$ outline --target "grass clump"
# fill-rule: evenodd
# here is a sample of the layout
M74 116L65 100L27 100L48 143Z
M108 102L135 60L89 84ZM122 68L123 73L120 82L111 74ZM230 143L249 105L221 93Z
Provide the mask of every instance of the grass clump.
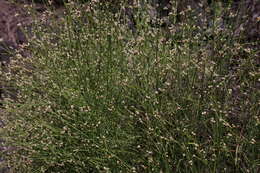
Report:
M257 53L253 46L232 37L232 29L226 29L224 33L217 24L207 30L194 24L194 20L188 20L176 26L165 30L151 26L145 13L138 12L137 32L133 33L112 13L101 9L92 4L85 4L84 10L78 5L66 4L67 15L58 22L45 26L39 23L27 48L31 51L31 57L26 59L17 56L11 64L12 78L19 92L15 101L5 103L9 114L6 118L5 137L6 141L17 149L5 155L9 164L18 172L207 172L259 172L259 118L257 82L258 84ZM210 33L211 39L207 38Z

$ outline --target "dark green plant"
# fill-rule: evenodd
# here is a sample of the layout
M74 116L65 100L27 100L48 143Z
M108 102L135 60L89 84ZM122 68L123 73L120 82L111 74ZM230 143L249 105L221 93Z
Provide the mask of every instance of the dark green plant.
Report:
M205 16L215 21L206 28L197 25L198 18L188 18L197 13L190 9L186 12L187 19L167 29L151 26L149 22L150 17L144 9L136 12L138 32L133 34L113 12L100 9L100 4L94 4L89 8L81 9L78 4L67 4L68 15L61 20L43 28L41 24L36 23L33 38L27 48L33 55L27 59L17 56L11 63L11 76L6 76L6 80L16 81L16 86L19 91L18 100L7 102L6 106L9 113L4 119L8 122L5 131L5 140L17 149L5 156L16 172L156 172L258 172L259 168L258 150L259 128L259 117L257 84L258 80L257 53L253 42L242 42L232 36L233 30L227 27L224 33L218 22L222 15L217 8L214 16Z

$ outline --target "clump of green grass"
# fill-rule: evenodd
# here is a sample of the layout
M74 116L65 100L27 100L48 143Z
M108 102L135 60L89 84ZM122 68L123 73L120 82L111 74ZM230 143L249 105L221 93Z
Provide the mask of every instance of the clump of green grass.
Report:
M259 171L259 117L257 79L258 70L256 66L257 53L254 49L230 36L231 30L221 31L217 25L206 32L190 20L178 25L178 33L174 27L166 31L149 26L145 13L138 13L140 20L137 25L138 33L133 34L112 13L95 8L93 4L81 11L79 6L67 5L67 15L60 21L47 26L36 25L35 35L28 46L32 56L26 59L17 57L12 62L13 79L19 92L15 101L6 103L8 114L5 139L17 149L6 155L8 163L18 172L255 172ZM205 39L209 32L213 38Z

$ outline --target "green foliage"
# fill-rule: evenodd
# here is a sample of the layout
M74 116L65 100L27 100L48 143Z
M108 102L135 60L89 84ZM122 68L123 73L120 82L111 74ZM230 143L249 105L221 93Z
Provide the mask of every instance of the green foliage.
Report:
M195 25L191 19L185 23L167 30L149 26L145 14L137 11L140 18L137 24L138 33L133 34L110 13L94 8L89 11L81 10L80 6L68 6L69 14L60 21L54 21L50 27L36 24L33 38L27 48L33 53L30 58L25 59L18 56L13 61L11 67L12 75L9 79L16 82L16 86L19 91L17 99L6 106L9 112L5 134L6 141L17 148L5 156L16 172L62 172L66 173L81 172L219 172L257 172L259 168L259 132L259 110L258 106L259 94L257 90L257 53L251 42L249 45L233 38L231 29L226 29L224 33L216 23L206 30Z

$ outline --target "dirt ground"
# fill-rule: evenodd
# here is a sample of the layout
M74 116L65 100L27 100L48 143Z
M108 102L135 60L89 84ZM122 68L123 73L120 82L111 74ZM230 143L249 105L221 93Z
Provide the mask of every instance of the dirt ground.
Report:
M22 32L21 25L24 25L29 22L29 17L22 8L22 4L15 4L5 0L0 0L0 37L2 41L6 43L16 47L20 44L24 43L26 40L24 35Z

